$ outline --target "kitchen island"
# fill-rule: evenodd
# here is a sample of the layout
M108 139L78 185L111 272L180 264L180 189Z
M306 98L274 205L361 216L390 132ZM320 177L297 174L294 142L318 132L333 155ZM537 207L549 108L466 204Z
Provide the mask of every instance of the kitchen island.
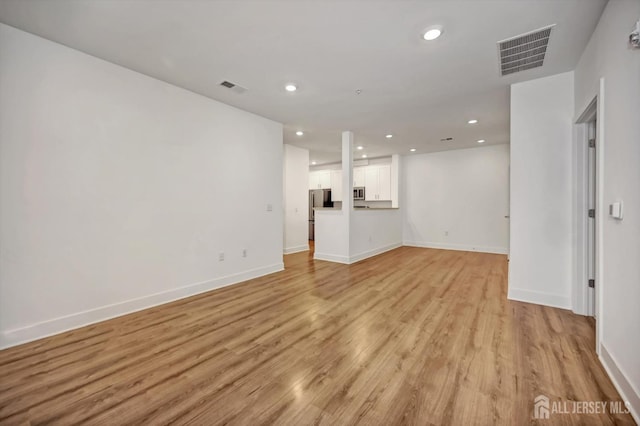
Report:
M315 259L331 261L348 264L353 263L398 247L402 245L402 216L399 208L389 207L354 208L347 210L332 208L317 208L315 219L316 226L315 239Z

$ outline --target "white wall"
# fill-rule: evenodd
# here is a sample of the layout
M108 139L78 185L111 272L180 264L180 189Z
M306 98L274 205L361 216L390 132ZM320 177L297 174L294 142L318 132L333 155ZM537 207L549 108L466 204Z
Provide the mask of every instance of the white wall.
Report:
M509 221L504 216L509 214L508 195L509 189L509 145L494 145L461 150L448 151L404 157L402 172L404 195L400 206L403 210L403 239L405 245L498 253L507 253Z
M572 259L572 240L573 232L572 209L572 136L574 108L573 72L511 85L511 136L510 225L509 298L522 301L566 308L571 308Z
M388 209L355 209L352 213L352 217L350 231L350 255L349 262L352 263L384 252L402 246L402 213L400 209Z
M640 18L640 0L615 0L608 3L597 27L575 71L575 117L579 116L599 91L600 77L604 78L604 99L599 99L601 135L601 147L604 152L602 197L605 207L617 200L624 201L624 221L611 220L604 211L602 227L602 281L595 284L601 292L601 311L598 320L601 339L601 358L625 399L632 403L636 420L640 421L640 251L640 50L629 50L627 39L635 22Z
M324 260L345 263L349 263L350 253L349 247L350 239L350 223L352 215L353 199L347 196L343 198L340 210L316 210L315 215L315 241L314 259ZM353 188L353 176L352 171L354 134L350 131L343 131L341 137L341 150L342 186L343 194L352 194Z
M315 215L315 242L314 259L330 261L342 263L350 263L349 238L350 229L349 225L349 211L346 207L340 210L336 209L316 210Z
M316 237L314 258L348 264L354 263L398 247L402 246L402 212L398 209L387 208L389 209L345 209L337 210L331 209L317 210L315 215ZM350 216L349 229L345 232L343 224L347 216Z
M282 125L233 108L32 35L0 24L0 346L7 346L216 287L282 269ZM225 261L218 262L218 252L225 252ZM248 250L248 258L241 257L243 247Z
M308 239L309 212L308 208L309 200L308 182L309 178L309 151L305 149L286 144L283 147L284 155L284 254L309 250Z

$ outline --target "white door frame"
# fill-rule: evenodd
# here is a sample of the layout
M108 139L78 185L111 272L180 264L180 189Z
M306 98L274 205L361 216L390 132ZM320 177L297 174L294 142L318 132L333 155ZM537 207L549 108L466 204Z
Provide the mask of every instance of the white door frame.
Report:
M604 79L600 78L599 93L582 112L575 123L574 164L574 208L575 230L574 265L575 269L572 306L575 313L583 315L596 314L596 352L600 354L601 331L604 319L602 314L604 281L603 276L603 220L606 214L603 201L604 172ZM588 312L589 289L588 285L587 254L586 248L588 227L587 208L587 187L588 123L595 118L597 122L596 134L596 198L595 237L596 241L595 260L595 313Z

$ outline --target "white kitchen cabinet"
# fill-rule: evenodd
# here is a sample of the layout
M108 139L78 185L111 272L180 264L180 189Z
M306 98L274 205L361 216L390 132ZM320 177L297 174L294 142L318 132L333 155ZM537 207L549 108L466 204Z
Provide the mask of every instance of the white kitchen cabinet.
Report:
M309 189L331 189L331 170L320 170L318 171L313 171L309 173Z
M377 166L368 166L364 172L365 200L368 201L376 201L378 194L378 182L379 174Z
M324 170L319 172L319 177L320 189L330 189L331 187L331 171L329 170Z
M331 182L331 193L332 201L342 201L342 170L331 170L330 174Z
M365 201L387 201L391 200L391 169L390 165L373 165L365 167L364 175L365 189Z
M366 167L354 167L353 170L353 187L364 187L365 185L365 171Z
M379 173L379 177L378 200L391 201L391 165L382 165L378 167Z

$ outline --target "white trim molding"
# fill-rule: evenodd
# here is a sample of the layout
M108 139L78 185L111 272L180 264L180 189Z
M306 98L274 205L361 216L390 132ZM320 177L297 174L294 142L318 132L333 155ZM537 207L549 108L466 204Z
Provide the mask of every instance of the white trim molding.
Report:
M117 317L157 306L195 295L235 284L284 270L284 263L276 264L189 285L146 296L96 308L33 324L21 328L5 331L0 334L0 349L3 349L54 335Z
M404 241L402 245L406 246L439 249L449 250L464 251L479 252L493 254L508 254L509 250L505 247L499 247L477 246L465 244L452 244L417 241Z
M554 294L514 288L510 287L508 293L508 299L511 300L547 306L564 309L571 309L571 297Z
M588 197L588 169L589 150L588 146L589 136L589 124L595 120L597 124L596 132L601 126L598 115L598 97L596 95L575 121L574 127L573 156L572 162L574 195L573 200L573 215L575 236L574 241L573 261L574 273L572 288L572 309L575 314L590 316L594 315L590 308L589 288L587 285L589 277L588 267L589 263L587 246L588 242L588 232L589 220L585 213L589 208ZM601 165L596 165L596 183L602 179L601 174L602 170ZM596 134L596 150L601 144L602 136ZM600 218L601 214L596 214L596 221ZM599 158L599 152L596 152L596 159ZM594 205L599 211L600 206ZM601 240L597 237L596 244ZM596 192L597 198L600 188Z
M315 252L314 255L314 260L318 260L327 261L345 264L349 264L351 262L350 261L349 257L340 255L335 255Z
M388 251L393 250L402 246L402 243L395 243L364 252L354 255L350 256L349 261L350 264L358 262L368 258L373 257Z
M294 246L295 247L284 248L284 254L291 254L305 251L309 251L309 246L307 243L306 245Z
M345 264L353 264L359 262L368 258L376 256L385 252L393 250L402 246L401 242L377 248L351 256L336 255L323 253L314 253L314 260L319 260L328 261Z
M636 390L626 376L620 369L614 359L603 344L601 344L599 353L600 353L599 359L623 400L627 403L627 407L629 410L636 423L640 424L640 392Z
M595 284L596 298L595 315L597 319L596 324L596 350L598 354L602 344L605 317L603 313L604 293L603 289L606 285L604 277L604 220L605 214L604 199L605 153L605 80L603 76L599 81L599 94L597 100L598 104L597 109L597 122L598 142L596 146L596 212L600 212L600 214L596 213L596 237Z

